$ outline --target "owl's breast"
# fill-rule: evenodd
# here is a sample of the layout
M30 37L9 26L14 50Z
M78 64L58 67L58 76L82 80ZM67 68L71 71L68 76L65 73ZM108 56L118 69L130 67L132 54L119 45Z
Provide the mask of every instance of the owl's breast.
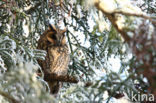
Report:
M67 73L68 66L69 62L69 56L68 47L67 46L63 46L57 47L59 46L54 46L49 48L48 49L48 53L50 60L50 72L55 73L59 75L66 75Z

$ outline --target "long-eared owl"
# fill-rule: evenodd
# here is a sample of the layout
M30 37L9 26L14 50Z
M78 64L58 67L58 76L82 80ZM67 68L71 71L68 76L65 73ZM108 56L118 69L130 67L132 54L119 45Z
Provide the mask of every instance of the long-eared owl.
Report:
M37 49L44 50L48 53L47 54L45 58L45 60L38 60L38 62L42 69L45 74L47 72L52 73L56 73L58 75L66 75L67 73L68 66L69 60L69 54L68 47L66 43L66 40L65 35L66 29L62 30L57 28L53 25L49 24L49 29L46 30L40 37L39 42L38 40L38 45ZM62 83L58 82L59 81L55 81L53 82L48 82L51 94L57 94ZM46 75L47 74L43 75L46 76Z

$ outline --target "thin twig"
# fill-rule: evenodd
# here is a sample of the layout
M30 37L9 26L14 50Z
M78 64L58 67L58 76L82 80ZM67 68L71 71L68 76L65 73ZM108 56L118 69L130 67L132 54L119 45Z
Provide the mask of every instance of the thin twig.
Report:
M25 12L28 14L30 14L34 12L41 4L41 2L37 3L34 7L32 7Z

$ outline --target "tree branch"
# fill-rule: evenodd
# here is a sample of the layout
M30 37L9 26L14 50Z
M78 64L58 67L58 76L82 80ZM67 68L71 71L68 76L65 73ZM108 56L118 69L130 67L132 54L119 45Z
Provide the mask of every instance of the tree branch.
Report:
M147 93L152 93L156 97L155 79L156 74L155 71L152 70L156 69L154 67L155 65L153 63L154 60L153 59L154 54L151 54L154 52L153 50L156 50L153 48L154 42L155 44L155 39L148 39L149 25L144 22L139 26L139 30L134 30L138 32L135 32L133 37L129 39L126 37L128 36L126 32L125 33L124 28L120 29L119 30L117 23L116 25L116 21L115 14L120 14L128 16L134 16L143 18L149 20L151 23L156 24L156 19L155 17L151 17L146 15L134 13L130 13L119 11L109 12L105 11L101 5L100 4L100 0L96 0L95 5L96 8L101 11L106 15L111 22L112 24L118 31L128 44L129 43L131 42L132 46L131 44L130 46L136 59L135 62L134 67L131 69L135 68L135 71L136 69L138 75L143 74L143 76L147 78L149 84L150 84L148 88L147 86ZM149 55L149 60L145 59L144 56L145 55ZM136 44L139 45L141 45L143 49L139 48L137 48ZM143 61L140 66L136 65L141 61ZM153 32L152 35L155 35L155 32ZM149 42L150 40L150 44ZM151 53L151 49L152 51Z
M116 21L117 21L115 17L115 13L106 12L106 11L102 9L104 8L100 6L100 2L95 2L95 6L98 10L102 11L103 15L104 13L106 17L110 20L112 24L121 35L124 39L124 41L125 39L128 43L131 39L124 30L120 29L117 24Z
M54 73L45 73L44 76L44 80L47 81L51 82L56 81L67 82L74 83L78 83L78 80L74 77L72 77L68 75L62 76L63 75L58 75Z
M154 24L156 24L156 21L153 19L156 19L156 17L151 17L143 14L131 13L121 11L117 11L109 12L105 11L101 5L100 6L100 1L98 0L96 0L95 4L94 4L97 9L103 12L103 15L104 13L106 17L110 20L113 25L121 35L124 39L124 41L125 39L128 43L131 39L124 30L119 28L116 22L117 21L115 15L116 14L120 14L128 16L133 16L140 17L146 19L147 19L153 23Z
M131 13L120 11L115 11L111 13L116 14L120 14L128 16L134 16L139 17L150 20L151 22L156 24L156 21L152 20L155 19L156 19L156 17L152 17L142 14Z
M6 98L8 99L13 103L22 103L12 97L8 94L0 90L0 95L1 95Z

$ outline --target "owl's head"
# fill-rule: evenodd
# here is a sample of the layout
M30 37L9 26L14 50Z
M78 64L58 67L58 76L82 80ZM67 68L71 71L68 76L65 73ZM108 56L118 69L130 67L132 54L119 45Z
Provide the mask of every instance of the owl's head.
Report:
M66 28L62 30L61 29L57 29L54 25L49 24L49 31L46 36L48 41L54 45L57 46L62 46L66 44L65 36Z

